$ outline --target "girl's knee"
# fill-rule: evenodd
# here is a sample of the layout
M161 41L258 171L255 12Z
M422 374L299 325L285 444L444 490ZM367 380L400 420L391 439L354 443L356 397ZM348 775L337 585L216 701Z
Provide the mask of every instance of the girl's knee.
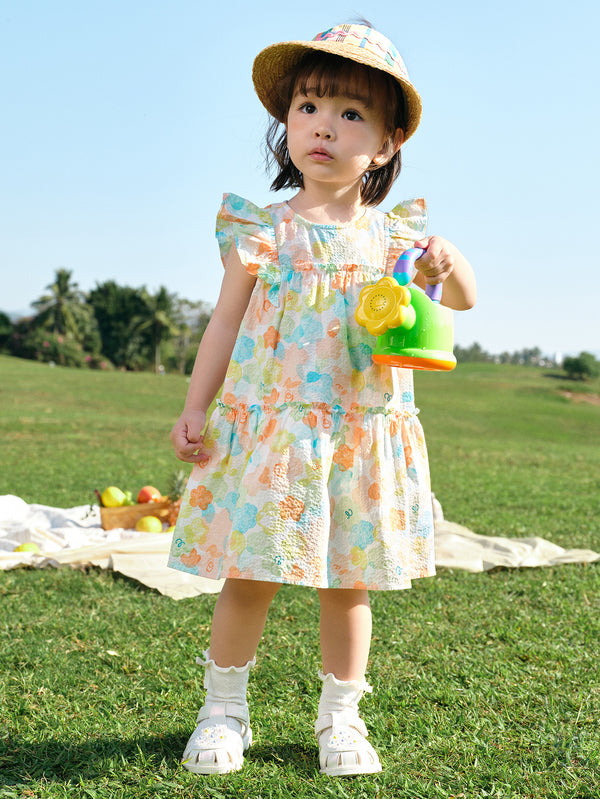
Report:
M249 603L271 601L282 586L278 583L233 578L227 579L223 590L229 595L234 597L240 601Z
M326 589L318 589L319 598L321 605L347 607L353 607L359 605L370 606L369 595L367 589L342 589L328 588Z

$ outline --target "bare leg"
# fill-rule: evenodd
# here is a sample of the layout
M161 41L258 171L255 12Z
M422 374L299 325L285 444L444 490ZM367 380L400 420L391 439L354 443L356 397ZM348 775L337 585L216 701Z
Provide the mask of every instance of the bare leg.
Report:
M275 583L236 579L227 579L219 596L214 610L210 646L210 657L218 666L225 667L235 666L242 667L254 658L264 627L269 607L281 584Z
M321 611L320 624L320 633L323 669L324 674L332 673L339 680L363 680L366 670L370 647L372 623L368 592L360 589L319 589Z
M381 772L381 765L376 752L366 738L368 732L358 713L358 704L364 692L371 689L364 680L370 646L372 623L368 594L366 590L342 589L321 589L319 593L321 605L321 643L323 667L321 678L323 683L315 728L319 745L320 772L332 776L348 776Z

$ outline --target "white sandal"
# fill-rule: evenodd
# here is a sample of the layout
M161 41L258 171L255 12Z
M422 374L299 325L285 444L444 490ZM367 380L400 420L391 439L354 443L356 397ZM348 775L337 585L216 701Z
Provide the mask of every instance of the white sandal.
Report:
M246 666L223 668L216 665L205 652L205 661L197 657L197 663L206 667L204 685L207 690L205 702L198 715L197 726L189 740L184 751L182 763L187 770L199 774L224 774L241 769L243 764L243 754L251 745L252 739L246 695L249 671L256 661L250 661Z
M378 755L367 740L368 731L358 712L358 703L365 692L372 692L372 688L365 681L340 681L332 674L325 675L319 671L319 676L323 682L323 686L315 729L319 747L321 773L331 776L348 776L378 773L382 768Z

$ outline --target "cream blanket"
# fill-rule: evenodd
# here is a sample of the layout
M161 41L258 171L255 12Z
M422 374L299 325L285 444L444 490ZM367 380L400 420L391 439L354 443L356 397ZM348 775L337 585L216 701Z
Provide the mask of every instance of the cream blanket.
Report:
M181 599L204 593L218 593L223 581L209 580L170 569L165 566L172 536L167 533L150 534L120 529L106 531L101 528L99 508L84 506L62 509L26 503L15 495L0 496L0 569L6 570L22 566L46 567L68 565L75 568L94 566L119 572L174 599ZM434 501L436 565L440 568L452 568L478 572L498 567L534 567L600 561L600 554L588 550L572 549L567 550L539 537L520 539L481 536L462 526L445 520L439 502ZM38 543L41 553L14 552L15 547L26 542Z

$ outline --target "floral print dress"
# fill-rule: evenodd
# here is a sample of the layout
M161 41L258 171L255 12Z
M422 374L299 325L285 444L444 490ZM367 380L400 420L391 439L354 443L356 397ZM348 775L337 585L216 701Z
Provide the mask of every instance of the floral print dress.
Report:
M205 460L193 467L174 532L169 566L208 578L241 578L327 588L401 589L410 587L412 579L434 574L432 505L428 464L423 433L414 404L412 371L373 364L371 357L376 340L353 318L361 288L392 272L397 257L425 232L426 214L422 199L399 204L390 214L368 207L360 221L339 225L318 225L299 217L284 201L262 209L235 195L225 195L217 221L217 237L223 258L233 245L247 270L258 278L239 331L219 401L204 437Z

